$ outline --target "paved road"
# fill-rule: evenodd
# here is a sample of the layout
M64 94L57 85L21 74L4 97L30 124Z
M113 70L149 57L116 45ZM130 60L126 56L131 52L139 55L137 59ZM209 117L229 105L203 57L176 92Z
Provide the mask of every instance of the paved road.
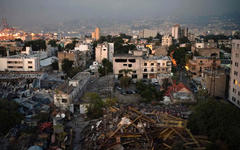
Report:
M82 118L78 116L78 117L75 118L71 121L67 123L67 126L72 127L72 128L75 133L73 141L73 150L82 150L80 142L81 138L81 133L85 127L89 124L89 121L86 121Z

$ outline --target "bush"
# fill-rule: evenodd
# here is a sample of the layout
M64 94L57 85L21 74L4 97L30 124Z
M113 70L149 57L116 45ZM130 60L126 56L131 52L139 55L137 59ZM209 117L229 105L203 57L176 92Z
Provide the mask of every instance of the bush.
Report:
M228 149L235 150L239 149L240 145L240 110L230 104L225 103L221 102L211 99L208 100L200 103L196 106L194 111L192 115L190 116L188 126L194 134L207 135L213 143L213 147L219 147L216 149L220 149L220 147L228 147ZM219 143L221 143L225 146L220 146Z
M19 108L18 104L12 101L4 100L0 100L0 131L0 135L2 134L6 134L9 130L10 129L12 128L16 125L20 123L23 118L23 115L18 112L18 108Z

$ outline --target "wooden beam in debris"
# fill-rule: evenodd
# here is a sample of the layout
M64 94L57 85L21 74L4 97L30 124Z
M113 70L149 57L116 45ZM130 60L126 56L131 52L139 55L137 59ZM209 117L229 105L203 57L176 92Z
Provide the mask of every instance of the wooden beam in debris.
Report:
M156 123L156 121L149 117L148 117L142 113L131 107L129 107L129 111L130 110L138 114L138 115L142 115L144 119L144 120L154 123Z
M200 146L200 144L199 143L192 134L189 129L185 128L187 129L185 129L192 139L196 144L199 148Z

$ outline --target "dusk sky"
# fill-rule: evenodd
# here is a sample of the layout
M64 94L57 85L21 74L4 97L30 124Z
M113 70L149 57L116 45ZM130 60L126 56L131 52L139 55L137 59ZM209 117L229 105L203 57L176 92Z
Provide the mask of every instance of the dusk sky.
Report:
M10 23L18 25L19 24L26 24L31 23L35 24L58 23L63 21L72 20L78 20L86 18L94 19L99 17L104 18L114 18L118 19L131 18L152 17L181 16L194 16L219 15L233 13L240 13L240 0L0 0L0 16L7 17Z

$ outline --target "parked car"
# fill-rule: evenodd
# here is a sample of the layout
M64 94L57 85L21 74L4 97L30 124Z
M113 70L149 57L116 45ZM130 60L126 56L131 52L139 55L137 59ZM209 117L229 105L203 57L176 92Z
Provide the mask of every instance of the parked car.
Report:
M119 92L123 95L126 95L127 94L125 90L121 90L121 92Z
M122 88L118 86L115 88L118 90L122 90Z

